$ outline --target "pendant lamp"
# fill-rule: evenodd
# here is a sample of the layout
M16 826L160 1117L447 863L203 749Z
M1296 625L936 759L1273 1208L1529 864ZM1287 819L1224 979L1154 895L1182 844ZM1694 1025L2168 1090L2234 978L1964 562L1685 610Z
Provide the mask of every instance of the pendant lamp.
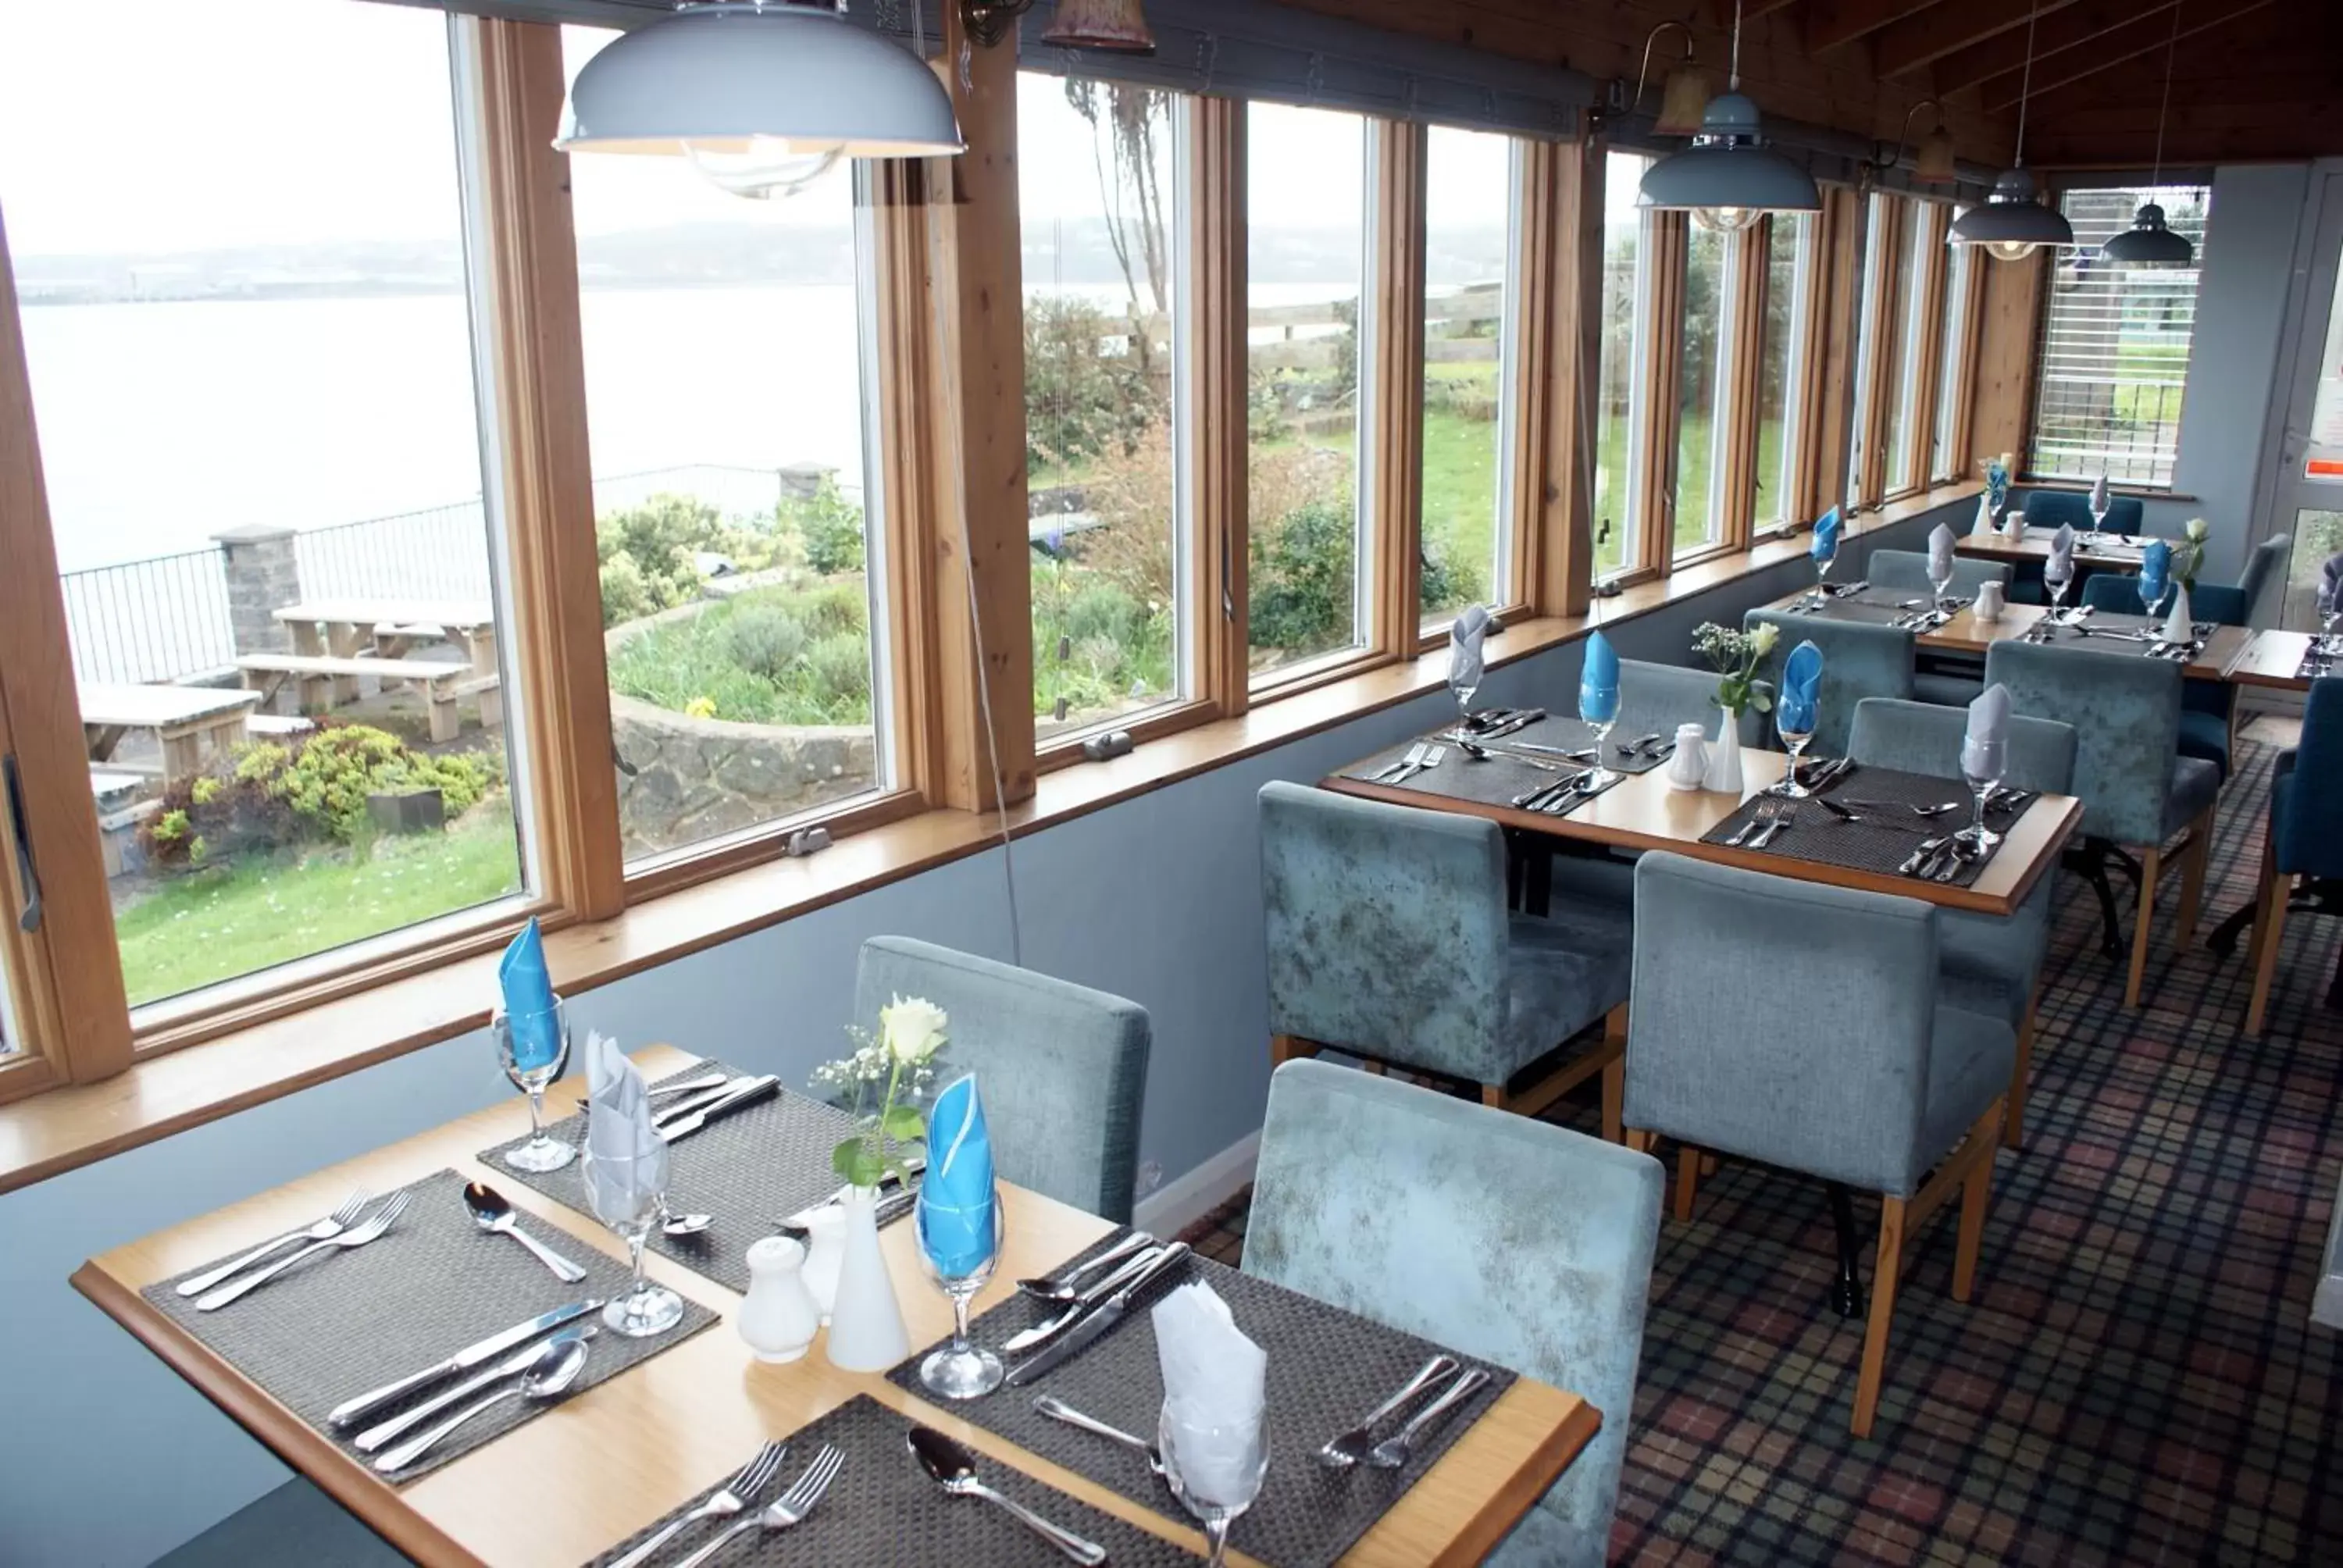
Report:
M1075 48L1142 54L1153 54L1156 43L1144 19L1141 0L1060 0L1052 19L1041 40L1046 45Z
M2073 247L2076 243L2071 224L2062 214L2041 204L2036 181L2023 166L2024 140L2036 19L2029 12L2025 71L2021 85L2016 153L2013 167L1998 176L1986 201L1969 208L1953 221L1948 243L1982 246L1996 259L2021 260L2041 246Z
M2164 209L2151 199L2137 208L2131 228L2110 238L2101 248L2102 258L2119 266L2165 269L2190 267L2195 264L2195 249L2189 239L2168 229ZM2160 185L2161 146L2168 108L2180 11L2174 6L2172 34L2168 41L2167 69L2159 114L2151 190Z
M1735 0L1730 90L1708 103L1698 133L1688 148L1659 160L1643 176L1636 206L1648 210L1689 210L1694 222L1713 230L1737 231L1768 212L1819 212L1822 205L1818 189L1807 171L1763 146L1758 106L1738 90L1738 48L1741 23L1740 0Z

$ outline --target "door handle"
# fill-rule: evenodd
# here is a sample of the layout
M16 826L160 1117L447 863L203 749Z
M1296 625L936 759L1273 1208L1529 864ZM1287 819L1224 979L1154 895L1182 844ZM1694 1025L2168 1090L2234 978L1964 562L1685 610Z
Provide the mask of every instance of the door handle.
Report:
M25 903L17 921L21 930L29 934L39 930L42 918L42 896L31 843L17 759L11 753L0 758L0 780L5 782L9 825Z

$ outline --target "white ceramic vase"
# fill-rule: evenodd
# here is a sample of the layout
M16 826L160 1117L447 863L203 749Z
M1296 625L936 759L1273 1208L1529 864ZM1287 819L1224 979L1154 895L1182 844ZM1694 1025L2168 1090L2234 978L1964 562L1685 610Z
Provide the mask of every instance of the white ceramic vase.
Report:
M751 1275L750 1287L736 1317L736 1330L759 1362L777 1363L797 1361L809 1349L820 1325L820 1314L802 1276L807 1250L790 1237L771 1235L749 1246L745 1258Z
M832 1364L847 1372L885 1372L907 1357L910 1348L896 1291L880 1246L876 1220L876 1189L856 1188L843 1201L846 1217L839 1281L830 1323L826 1354Z
M2161 633L2167 642L2180 643L2191 641L2193 635L2193 623L2187 587L2184 582L2174 587L2170 608Z
M830 1324L840 1277L848 1223L845 1207L839 1203L825 1203L811 1210L805 1217L809 1234L808 1255L802 1269L804 1282L816 1304L822 1324Z
M1743 789L1743 774L1737 716L1730 709L1720 708L1721 721L1718 738L1707 749L1706 767L1702 788L1712 792L1730 793L1737 797Z

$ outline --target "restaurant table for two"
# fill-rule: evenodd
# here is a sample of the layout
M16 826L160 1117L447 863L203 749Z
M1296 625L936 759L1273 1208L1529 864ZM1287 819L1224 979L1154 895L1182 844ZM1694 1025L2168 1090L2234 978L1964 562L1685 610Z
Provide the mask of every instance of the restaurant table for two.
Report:
M1936 654L1982 656L1994 642L2030 636L2053 611L2046 606L2006 604L1996 620L1979 620L1973 604L1965 601L1944 623L1915 628L1915 648ZM1785 596L1764 607L1770 610L1857 619L1885 625L1927 595L1866 588L1857 593L1834 595L1820 610L1803 610L1812 595L1804 591ZM2232 668L2258 636L2247 628L2199 622L2202 645L2182 668L2185 678L2218 682L2233 678ZM2087 634L2072 628L2058 628L2052 636L2056 645L2089 648L2100 651L2144 651L2147 645ZM2161 618L2094 613L2084 625L2097 632L2148 632L2161 627Z

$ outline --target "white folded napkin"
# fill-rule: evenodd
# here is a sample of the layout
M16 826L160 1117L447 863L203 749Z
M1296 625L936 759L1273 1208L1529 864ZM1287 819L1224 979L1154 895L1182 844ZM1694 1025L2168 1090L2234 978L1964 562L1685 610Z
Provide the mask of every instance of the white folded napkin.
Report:
M2110 508L2110 487L2107 477L2104 473L2093 481L2088 496L2087 506L2095 518L2104 515Z
M1956 537L1947 524L1939 523L1928 537L1928 568L1931 582L1944 582L1952 576L1956 544Z
M589 1109L585 1178L592 1211L608 1223L643 1216L667 1189L670 1150L654 1126L649 1091L639 1070L623 1053L615 1040L592 1032L585 1046Z
M2053 538L2046 568L2046 578L2052 580L2070 579L2073 575L2073 555L2077 536L2071 525L2062 524Z
M1151 1310L1165 1396L1166 1420L1172 1424L1182 1478L1201 1497L1227 1500L1249 1498L1262 1457L1261 1420L1265 1402L1266 1353L1237 1327L1225 1302L1206 1284L1196 1282L1173 1292Z
M1486 607L1476 603L1466 606L1452 622L1449 671L1451 689L1468 690L1479 688L1484 672L1483 639L1496 623Z
M2005 769L2006 737L2010 707L2009 695L2005 686L1996 682L1970 703L1960 761L1966 778L1998 779Z

